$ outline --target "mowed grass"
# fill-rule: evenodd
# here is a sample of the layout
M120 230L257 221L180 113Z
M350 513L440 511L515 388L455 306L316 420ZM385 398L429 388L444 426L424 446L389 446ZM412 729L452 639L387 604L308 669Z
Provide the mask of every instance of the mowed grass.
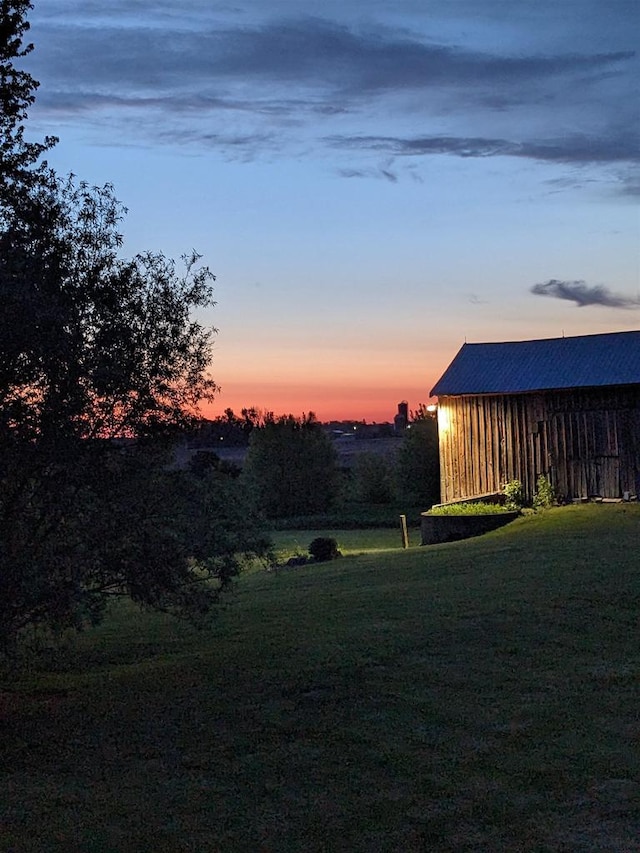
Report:
M525 518L475 540L403 551L375 530L364 533L373 544L335 534L348 555L334 563L246 575L209 628L200 630L122 605L101 628L83 635L44 670L4 686L0 716L0 849L7 851L543 851L640 851L640 630L639 505L568 506ZM319 531L297 534L303 550Z
M308 556L308 546L317 536L336 538L339 549L344 556L351 556L400 549L402 542L402 536L399 522L397 529L390 528L335 530L276 531L273 535L275 553L280 562L285 562L288 557L300 555ZM408 537L410 546L419 545L421 539L420 528L413 527L408 529Z

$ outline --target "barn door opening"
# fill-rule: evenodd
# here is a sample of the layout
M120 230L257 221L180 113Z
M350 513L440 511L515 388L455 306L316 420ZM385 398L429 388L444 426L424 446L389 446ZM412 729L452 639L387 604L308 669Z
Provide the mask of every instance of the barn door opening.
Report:
M590 462L588 480L589 496L598 496L604 498L617 498L621 497L622 493L620 481L620 463L618 457L610 456L596 456Z

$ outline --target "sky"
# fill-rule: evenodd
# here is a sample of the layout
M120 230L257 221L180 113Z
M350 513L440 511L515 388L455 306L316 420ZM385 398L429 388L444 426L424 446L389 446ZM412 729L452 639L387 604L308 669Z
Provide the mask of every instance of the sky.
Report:
M177 259L195 248L215 275L215 307L200 318L216 329L212 375L222 388L208 416L252 406L278 413L315 412L320 419L392 420L401 399L417 409L463 343L571 336L640 328L640 52L640 2L632 0L210 0L34 0L29 38L36 47L24 63L40 83L26 137L54 134L61 140L46 159L61 173L72 172L95 186L110 181L129 212L122 226L126 256L149 249Z

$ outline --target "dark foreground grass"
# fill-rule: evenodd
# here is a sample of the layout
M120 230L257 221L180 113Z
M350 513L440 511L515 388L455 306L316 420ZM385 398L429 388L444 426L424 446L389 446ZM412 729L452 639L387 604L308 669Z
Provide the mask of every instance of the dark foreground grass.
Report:
M103 627L81 638L46 670L5 686L0 717L0 849L7 851L571 851L640 851L639 570L637 555L640 509L637 505L569 507L525 518L482 538L439 546L379 551L318 566L246 576L211 628L203 632L122 606Z

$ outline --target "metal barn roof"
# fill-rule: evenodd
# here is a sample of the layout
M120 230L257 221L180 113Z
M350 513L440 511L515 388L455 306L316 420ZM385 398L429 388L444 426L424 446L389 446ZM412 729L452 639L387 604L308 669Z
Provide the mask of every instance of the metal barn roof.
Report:
M635 384L640 384L640 330L586 336L512 342L464 344L430 393L434 396L473 394L501 394L572 388Z

